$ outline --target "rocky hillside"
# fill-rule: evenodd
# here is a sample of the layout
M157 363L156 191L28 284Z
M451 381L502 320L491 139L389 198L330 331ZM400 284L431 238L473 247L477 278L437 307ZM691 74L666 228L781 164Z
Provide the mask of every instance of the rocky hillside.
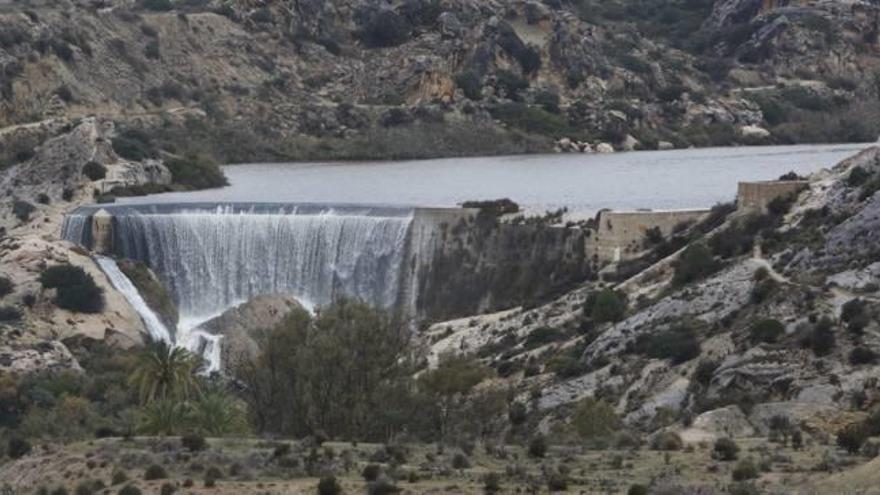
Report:
M878 293L877 209L880 202L880 152L875 147L811 178L810 187L796 197L778 201L765 212L735 211L705 236L689 234L663 241L685 248L622 284L588 285L540 308L515 310L436 324L427 333L432 364L448 353L474 355L491 364L508 384L521 392L520 399L542 419L535 425L550 434L566 435L584 399L607 402L628 427L654 433L674 431L686 443L711 441L723 437L786 436L796 429L821 444L837 443L855 452L878 431L860 426L871 421L864 419L877 403L880 297ZM848 444L844 432L860 431L854 444ZM828 462L839 465L849 462L836 458Z
M778 0L611 0L405 0L392 2L359 0L266 0L262 1L156 0L108 2L26 0L0 3L0 126L36 125L98 114L130 128L148 128L156 146L171 152L206 152L223 161L277 159L400 157L590 149L603 142L619 148L653 148L777 142L872 141L876 138L878 7L868 1ZM34 143L22 137L3 149L6 163L26 159Z

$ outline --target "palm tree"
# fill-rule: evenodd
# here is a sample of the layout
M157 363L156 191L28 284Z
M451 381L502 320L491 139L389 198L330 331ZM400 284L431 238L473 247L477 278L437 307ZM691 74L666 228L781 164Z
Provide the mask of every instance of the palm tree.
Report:
M139 432L150 435L175 435L180 433L185 430L190 420L191 411L188 402L168 399L156 399L144 407L140 415L140 421L138 427Z
M235 433L245 433L247 429L247 420L245 411L241 408L239 403L221 390L212 390L205 393L196 401L192 403L192 424L195 430L207 436L217 437Z
M156 400L174 399L185 400L198 391L198 383L195 373L201 363L199 358L185 349L178 347L172 347L163 342L151 343L138 358L138 363L130 378L130 383L138 389L139 399L143 405Z

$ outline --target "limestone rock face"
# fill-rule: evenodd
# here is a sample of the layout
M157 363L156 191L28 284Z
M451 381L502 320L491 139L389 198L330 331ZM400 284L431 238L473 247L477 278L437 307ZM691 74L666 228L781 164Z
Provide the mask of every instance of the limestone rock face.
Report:
M51 241L33 237L21 239L8 239L0 243L0 272L11 279L15 286L15 292L4 298L4 302L18 302L29 296L34 297L34 303L29 307L22 305L23 318L19 325L34 337L47 340L61 340L78 337L100 340L112 335L115 343L125 347L142 344L145 330L141 319L119 292L115 290L103 272L85 253L65 242ZM105 311L95 314L76 313L58 308L52 301L54 296L53 291L42 290L38 279L40 274L46 267L66 263L82 267L104 291Z
M735 438L740 437L746 437L754 435L755 431L748 419L739 407L735 405L729 406L705 412L695 418L690 428L681 432L682 439L687 443L693 443L711 441L723 437Z
M199 329L215 335L222 335L221 344L221 358L224 366L231 366L244 355L255 355L259 350L257 332L268 330L280 323L288 313L296 309L303 310L302 306L293 297L278 295L260 295L240 305L226 311L221 315L202 324Z
M81 367L70 351L62 342L55 340L28 339L24 340L0 342L0 373L8 373L14 375L22 375L36 372L65 370L76 371L82 371Z
M731 25L748 21L767 9L784 6L791 2L788 0L721 0L716 3L710 16L704 23L704 29L710 29L714 30L723 28Z

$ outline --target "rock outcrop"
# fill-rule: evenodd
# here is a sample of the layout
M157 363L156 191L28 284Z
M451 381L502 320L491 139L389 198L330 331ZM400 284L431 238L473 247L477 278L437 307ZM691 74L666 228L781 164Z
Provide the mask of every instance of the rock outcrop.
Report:
M232 366L245 356L255 356L260 349L259 333L267 331L279 324L292 310L304 308L296 300L288 296L274 295L263 295L253 298L247 302L226 311L221 315L202 324L197 328L209 333L222 336L221 343L221 358L224 366Z

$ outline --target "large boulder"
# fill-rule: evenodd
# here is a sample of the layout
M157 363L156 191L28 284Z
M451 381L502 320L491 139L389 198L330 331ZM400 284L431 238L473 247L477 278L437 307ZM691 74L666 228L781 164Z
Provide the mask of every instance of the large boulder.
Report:
M696 443L714 440L723 437L733 438L754 436L755 431L748 419L741 409L735 405L729 406L705 412L695 418L690 428L681 432L682 439L687 443Z
M290 311L304 308L293 297L281 295L261 295L226 311L219 316L206 322L199 326L198 330L217 335L221 335L221 360L224 366L230 366L244 356L254 356L260 351L257 334L260 330L267 330L279 324Z

